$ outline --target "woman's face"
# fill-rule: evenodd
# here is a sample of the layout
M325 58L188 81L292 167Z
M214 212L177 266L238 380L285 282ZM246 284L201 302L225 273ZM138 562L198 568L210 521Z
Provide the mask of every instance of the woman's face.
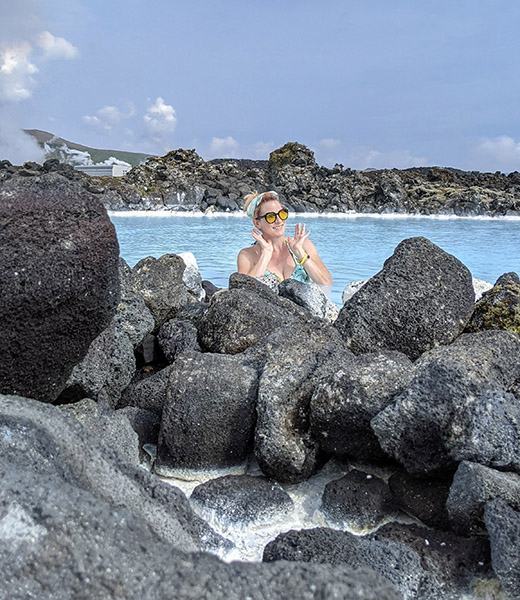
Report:
M254 226L261 231L264 237L271 237L275 238L284 236L285 231L286 221L281 220L279 216L276 216L274 223L268 224L265 218L258 218L270 212L277 213L283 208L278 200L270 200L262 203L260 206L257 213L257 217L253 219Z

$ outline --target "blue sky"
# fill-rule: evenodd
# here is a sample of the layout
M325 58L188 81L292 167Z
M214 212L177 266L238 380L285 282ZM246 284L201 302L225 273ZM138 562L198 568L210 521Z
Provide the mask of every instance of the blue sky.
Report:
M34 148L19 132L21 128L39 128L93 147L163 154L173 148L195 148L204 159L219 157L268 158L269 152L289 141L301 142L314 150L318 163L332 166L337 162L354 169L439 165L471 170L511 172L520 169L520 3L515 0L321 0L151 0L146 2L131 0L0 0L0 157L17 164L36 157Z

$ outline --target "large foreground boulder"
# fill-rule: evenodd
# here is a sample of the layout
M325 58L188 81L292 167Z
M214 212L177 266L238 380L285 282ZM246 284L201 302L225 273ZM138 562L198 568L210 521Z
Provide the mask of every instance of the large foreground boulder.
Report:
M438 345L451 343L464 329L474 308L474 294L470 272L460 261L425 238L420 237L403 240L396 248L393 255L385 261L383 269L368 281L351 297L346 301L335 324L350 348L356 354L376 351L382 349L398 350L414 360L426 351Z
M455 467L462 460L470 460L491 466L520 468L520 409L514 396L506 391L518 378L520 369L520 338L506 331L486 331L478 333L461 335L451 346L438 347L426 353L415 365L415 371L411 384L396 400L373 419L371 424L384 450L400 462L411 474L426 474L433 471Z
M114 228L96 195L88 192L79 182L71 181L56 173L36 177L12 178L0 184L0 245L2 252L0 263L0 288L2 292L0 315L3 331L3 350L0 365L0 392L32 397L51 403L59 396L73 367L82 359L93 339L108 326L119 301L118 260L119 248Z
M253 368L241 364L239 357L207 353L187 352L179 357L172 366L167 388L167 399L162 415L156 471L162 475L189 478L192 471L211 470L242 466L247 454L248 447L253 433L258 378L257 373Z

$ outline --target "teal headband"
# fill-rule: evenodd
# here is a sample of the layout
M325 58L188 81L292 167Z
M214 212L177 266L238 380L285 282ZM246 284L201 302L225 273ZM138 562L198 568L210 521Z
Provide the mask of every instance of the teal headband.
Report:
M278 197L278 193L274 191L269 191L256 195L252 200L246 209L246 213L248 217L253 218L255 213L256 209L262 200L264 194L271 194Z

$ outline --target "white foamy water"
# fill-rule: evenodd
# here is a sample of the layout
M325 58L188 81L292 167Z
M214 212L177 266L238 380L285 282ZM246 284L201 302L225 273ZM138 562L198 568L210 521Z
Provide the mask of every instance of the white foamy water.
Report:
M227 562L235 560L246 561L261 561L264 547L280 534L292 530L310 529L317 527L327 527L351 532L356 535L364 535L375 529L360 530L328 519L320 510L322 494L327 483L345 476L352 466L331 459L320 471L302 483L282 486L294 503L294 509L288 514L284 512L268 521L259 523L237 523L232 520L220 517L213 511L203 509L193 502L191 508L218 533L233 542L235 547L230 551L218 555ZM232 473L223 471L217 474L198 473L195 480L168 478L162 477L163 481L180 488L188 499L197 486L215 477ZM248 475L258 476L263 475L254 461L245 468ZM361 470L365 470L370 477L369 471L385 479L390 474L383 471L371 471L362 465L356 465ZM414 521L403 514L399 521L409 523Z

